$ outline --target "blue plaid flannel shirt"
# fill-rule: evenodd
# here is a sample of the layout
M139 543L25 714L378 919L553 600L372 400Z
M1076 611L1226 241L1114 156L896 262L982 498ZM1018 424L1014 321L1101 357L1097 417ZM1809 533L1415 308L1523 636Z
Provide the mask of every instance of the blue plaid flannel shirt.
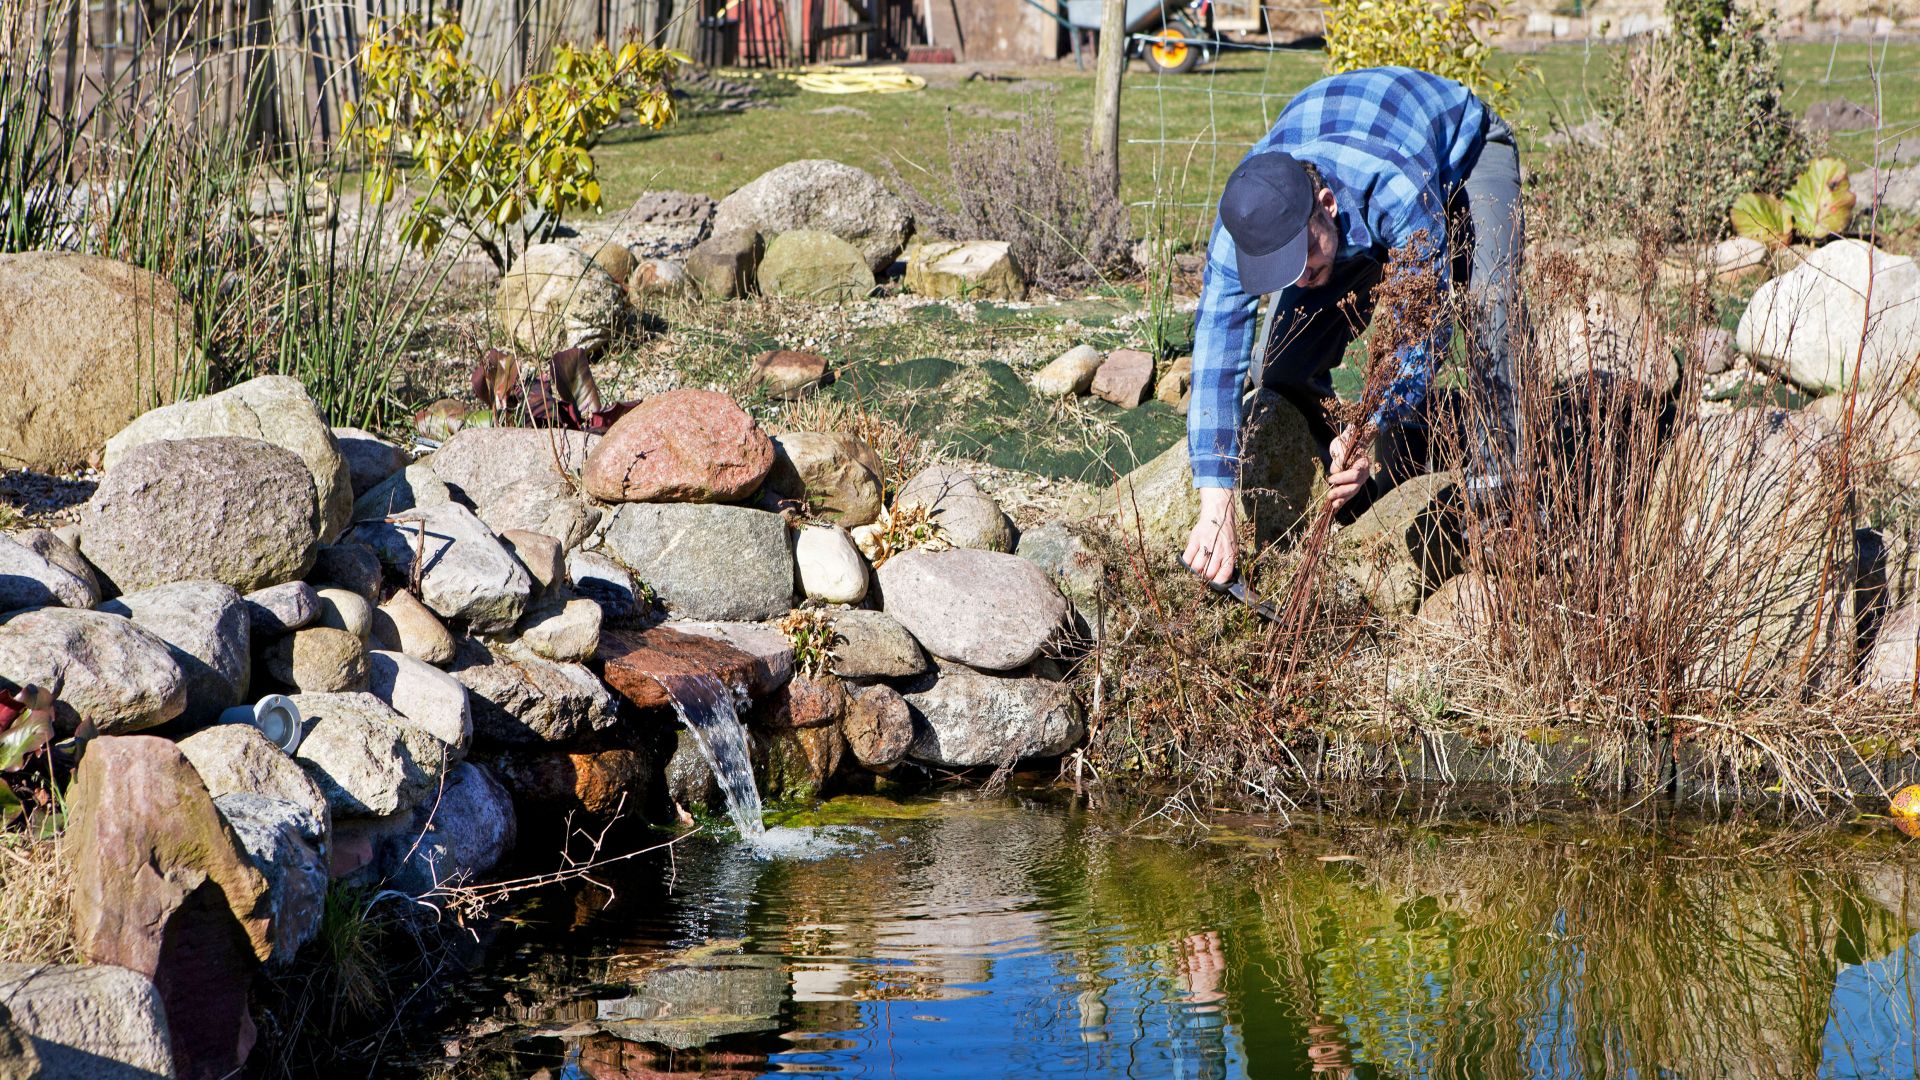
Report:
M1480 153L1491 113L1460 83L1411 68L1385 67L1338 74L1314 83L1291 100L1272 130L1249 154L1280 150L1316 166L1336 197L1343 258L1364 253L1385 263L1389 250L1406 245L1423 229L1442 289L1449 282L1445 220L1445 203ZM1232 238L1216 220L1197 315L1188 429L1190 454L1196 487L1233 487L1238 471L1243 385L1250 363L1260 297L1241 290ZM1425 397L1434 358L1444 353L1452 328L1444 326L1430 343L1402 350L1399 375L1387 397L1393 408L1380 419L1400 419ZM1304 291L1291 286L1274 296L1280 311L1295 305Z

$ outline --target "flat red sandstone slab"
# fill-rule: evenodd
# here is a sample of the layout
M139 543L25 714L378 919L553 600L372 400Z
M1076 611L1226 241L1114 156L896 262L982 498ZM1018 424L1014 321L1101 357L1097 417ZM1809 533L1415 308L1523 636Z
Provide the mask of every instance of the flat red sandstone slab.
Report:
M604 664L604 681L632 704L644 708L670 705L670 698L657 677L713 676L729 686L745 684L751 697L759 697L778 687L772 665L723 642L659 626L641 630L603 629L599 655Z

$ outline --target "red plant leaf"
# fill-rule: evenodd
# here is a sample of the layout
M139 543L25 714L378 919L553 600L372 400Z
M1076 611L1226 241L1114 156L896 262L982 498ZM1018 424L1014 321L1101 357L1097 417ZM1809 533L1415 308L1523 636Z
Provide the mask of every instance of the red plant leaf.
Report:
M471 386L474 394L486 408L493 410L497 415L505 413L510 407L519 389L519 365L515 356L498 349L489 349L476 365L471 377Z
M641 403L637 400L618 402L593 412L585 429L595 433L603 433L619 419Z
M559 397L571 405L576 415L580 417L591 416L601 410L601 398L585 352L578 348L570 348L557 353L551 357L549 366L553 385Z

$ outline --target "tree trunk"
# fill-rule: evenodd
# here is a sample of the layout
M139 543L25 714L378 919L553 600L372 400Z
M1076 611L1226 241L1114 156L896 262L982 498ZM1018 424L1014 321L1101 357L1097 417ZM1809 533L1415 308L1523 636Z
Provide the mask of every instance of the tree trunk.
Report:
M1119 104L1123 71L1125 66L1127 38L1125 27L1126 0L1104 0L1102 24L1096 60L1096 78L1092 125L1092 147L1093 163L1101 180L1110 184L1115 195L1119 190Z

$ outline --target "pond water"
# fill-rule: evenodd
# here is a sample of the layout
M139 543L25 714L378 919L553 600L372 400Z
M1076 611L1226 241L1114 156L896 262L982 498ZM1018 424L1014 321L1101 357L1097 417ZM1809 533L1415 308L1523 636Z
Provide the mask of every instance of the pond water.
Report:
M899 803L870 798L835 800L824 817L859 826L841 850L811 859L758 857L738 843L698 837L602 876L605 886L540 898L503 923L482 974L461 988L432 1031L418 1033L407 1067L422 1076L744 1077L787 1072L851 1076L1401 1077L1882 1077L1920 1074L1913 974L1920 906L1906 839L1880 822L1814 828L1605 814L1581 808L1517 815L1430 806L1367 816L1217 817L1204 837L1154 819L1015 793L994 798L963 794Z

